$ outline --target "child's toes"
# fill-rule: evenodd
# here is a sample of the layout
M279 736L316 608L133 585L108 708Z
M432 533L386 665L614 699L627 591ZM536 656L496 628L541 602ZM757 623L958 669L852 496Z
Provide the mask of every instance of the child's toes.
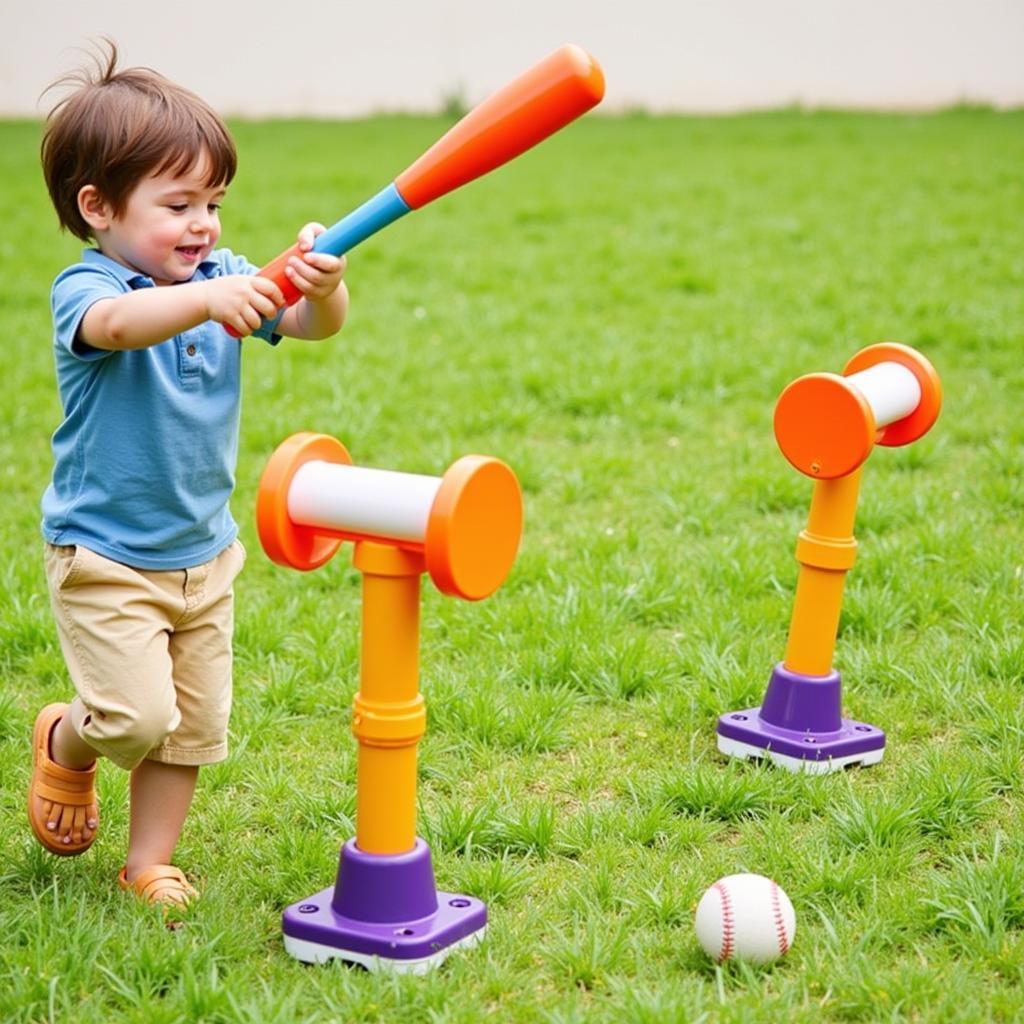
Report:
M75 821L76 826L74 835L76 843L88 840L91 836L92 830L89 826L85 808L79 808L76 810Z
M72 836L75 829L75 813L76 809L72 806L65 806L62 809L58 826L58 833L65 844L70 844L72 841Z

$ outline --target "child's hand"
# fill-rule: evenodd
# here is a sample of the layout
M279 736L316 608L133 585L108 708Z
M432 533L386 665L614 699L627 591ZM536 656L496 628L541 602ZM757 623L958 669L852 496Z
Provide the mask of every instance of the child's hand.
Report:
M303 257L290 257L285 272L289 279L308 301L317 302L327 299L338 289L346 268L346 258L312 251L314 239L326 230L321 223L308 223L299 231L298 244Z
M256 275L228 275L203 282L208 318L234 329L243 338L259 327L263 319L272 319L284 302L284 297L276 284L267 278Z

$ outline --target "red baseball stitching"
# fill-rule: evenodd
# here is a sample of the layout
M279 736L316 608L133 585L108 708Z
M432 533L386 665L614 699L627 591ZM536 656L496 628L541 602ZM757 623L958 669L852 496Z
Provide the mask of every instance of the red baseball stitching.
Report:
M780 954L785 955L789 947L789 941L782 913L778 884L771 880L770 887L771 901L775 927L778 939Z
M720 882L716 882L713 887L719 894L722 906L722 942L721 949L718 959L720 963L728 959L733 951L735 931L734 930L735 922L729 894L726 886Z

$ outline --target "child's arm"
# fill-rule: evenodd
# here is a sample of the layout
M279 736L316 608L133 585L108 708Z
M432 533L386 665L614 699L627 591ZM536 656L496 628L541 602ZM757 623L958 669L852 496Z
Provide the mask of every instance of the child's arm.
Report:
M284 301L279 288L270 280L256 276L232 275L168 287L144 288L95 302L84 315L78 333L80 339L95 348L109 350L148 348L210 319L235 327L244 335L259 327L263 318L272 319Z
M348 290L342 279L346 268L346 258L311 251L314 239L325 230L324 225L313 223L303 226L297 239L303 258L292 257L286 270L288 277L303 296L296 304L285 311L277 328L281 334L295 338L318 340L331 336L339 330L344 322L348 307Z

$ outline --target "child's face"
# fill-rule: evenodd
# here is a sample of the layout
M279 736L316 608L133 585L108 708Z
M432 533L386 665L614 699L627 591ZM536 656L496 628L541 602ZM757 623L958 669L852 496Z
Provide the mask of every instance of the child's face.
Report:
M211 252L220 236L219 205L225 193L224 186L207 186L208 158L204 153L193 167L184 173L166 172L145 177L129 196L125 209L119 217L111 217L107 231L97 232L99 247L106 255L151 277L158 286L190 280L199 264Z

